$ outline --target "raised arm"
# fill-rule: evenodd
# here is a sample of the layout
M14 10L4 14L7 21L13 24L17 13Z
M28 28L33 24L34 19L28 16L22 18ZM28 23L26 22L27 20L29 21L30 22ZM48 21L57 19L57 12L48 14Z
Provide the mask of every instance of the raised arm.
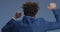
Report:
M21 16L21 14L18 10L18 13L17 11L15 15L6 25L2 28L2 32L12 32L12 31L14 27L13 28L13 23L17 21L15 20Z
M12 19L1 29L1 32L12 32L13 27L12 23L16 21Z
M51 5L49 7L50 11L51 9L56 19L56 22L49 22L45 21L45 25L48 27L46 27L47 29L45 30L51 30L60 29L60 10L58 9L54 9L56 8L56 4L55 3L51 3ZM46 23L47 23L47 24L46 25Z
M58 21L59 23L60 19L60 9L56 9L56 3L50 3L50 6L49 4L48 9L52 11L56 19L56 21Z

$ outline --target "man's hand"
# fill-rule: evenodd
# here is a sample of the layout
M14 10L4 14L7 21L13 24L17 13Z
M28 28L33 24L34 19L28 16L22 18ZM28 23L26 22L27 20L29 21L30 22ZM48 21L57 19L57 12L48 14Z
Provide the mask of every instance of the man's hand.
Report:
M53 10L56 9L56 3L50 3L48 7L49 10Z
M19 11L17 11L14 17L16 19L20 17L21 17L21 12Z

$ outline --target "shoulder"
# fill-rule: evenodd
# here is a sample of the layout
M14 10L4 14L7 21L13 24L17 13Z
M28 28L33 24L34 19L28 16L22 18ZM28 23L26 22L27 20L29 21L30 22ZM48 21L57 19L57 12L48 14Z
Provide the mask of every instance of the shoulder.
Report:
M46 19L43 18L37 18L36 21L42 21Z
M34 21L38 22L42 23L40 22L45 22L45 19L43 18L38 18Z

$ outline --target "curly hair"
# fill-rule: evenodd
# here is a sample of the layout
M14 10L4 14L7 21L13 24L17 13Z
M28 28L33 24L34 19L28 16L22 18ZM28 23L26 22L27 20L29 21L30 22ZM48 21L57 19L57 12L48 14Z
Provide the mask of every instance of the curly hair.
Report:
M26 16L35 16L38 10L38 4L35 2L25 2L27 3L23 4L23 9L25 17Z

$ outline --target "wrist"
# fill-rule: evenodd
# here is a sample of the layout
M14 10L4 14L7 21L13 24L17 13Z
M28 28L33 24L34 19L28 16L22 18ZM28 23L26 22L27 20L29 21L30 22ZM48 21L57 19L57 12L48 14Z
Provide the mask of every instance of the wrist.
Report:
M14 17L11 18L14 20L16 20L16 18Z
M17 17L15 15L13 18L17 19Z

